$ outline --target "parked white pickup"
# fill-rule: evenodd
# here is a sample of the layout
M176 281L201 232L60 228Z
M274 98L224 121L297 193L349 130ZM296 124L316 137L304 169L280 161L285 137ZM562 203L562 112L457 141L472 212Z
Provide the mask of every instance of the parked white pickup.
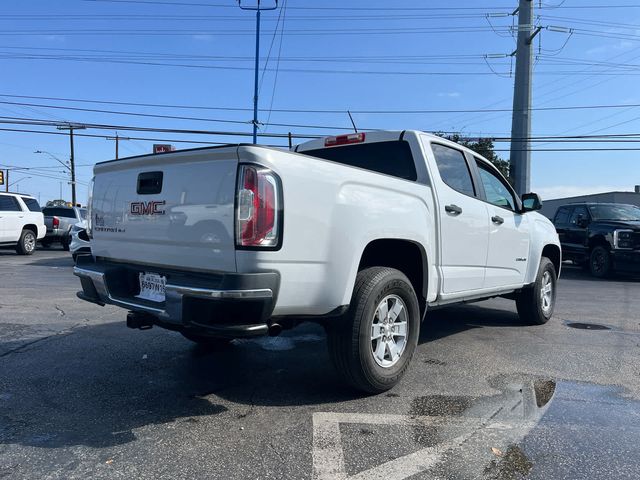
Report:
M515 299L520 316L530 323L544 324L552 315L561 260L560 244L552 223L536 212L541 203L534 193L519 198L496 168L474 152L444 139L417 131L378 131L323 138L300 145L292 152L252 145L241 145L189 150L110 161L96 165L89 221L93 257L80 257L75 272L82 280L81 298L100 304L111 303L129 309L128 326L135 327L158 325L177 330L194 341L212 343L239 336L275 334L304 320L323 322L327 327L330 351L337 367L351 385L371 393L389 389L403 376L416 347L421 321L430 306L501 296Z

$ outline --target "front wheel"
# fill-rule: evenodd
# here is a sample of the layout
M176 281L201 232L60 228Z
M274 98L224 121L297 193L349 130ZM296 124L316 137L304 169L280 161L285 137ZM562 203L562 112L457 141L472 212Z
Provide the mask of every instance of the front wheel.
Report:
M358 273L349 310L346 315L335 320L328 328L328 345L332 360L339 373L347 383L356 389L370 393L380 393L390 389L398 383L407 369L418 342L420 315L418 303L413 287L407 277L400 271L385 267L372 267Z
M596 246L591 252L589 264L590 271L593 276L597 278L605 278L610 274L611 268L611 258L608 250L602 246Z
M533 286L522 290L518 295L516 299L516 304L518 313L521 319L530 324L536 324L540 325L545 323L552 317L555 305L557 274L554 264L546 257L542 257L540 263L536 280Z
M31 255L35 251L37 239L35 234L33 231L24 229L22 233L16 246L16 253L23 255Z

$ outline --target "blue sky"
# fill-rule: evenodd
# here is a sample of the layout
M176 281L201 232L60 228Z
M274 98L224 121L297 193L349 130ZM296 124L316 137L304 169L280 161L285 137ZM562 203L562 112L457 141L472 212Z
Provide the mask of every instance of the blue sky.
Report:
M443 110L478 110L482 112L401 114L353 113L359 128L416 129L432 131L460 131L463 135L504 137L510 135L513 80L511 58L498 56L512 52L515 42L509 30L517 0L457 1L329 1L288 0L285 8L263 13L262 68L271 49L261 88L261 122L314 126L309 128L266 125L260 130L267 133L335 134L351 127L346 111ZM25 96L223 108L251 109L253 92L254 13L240 10L234 0L138 0L134 1L26 0L19 2L3 2L0 18L0 113L2 117L155 128L250 132L251 111L149 107L15 97ZM640 72L640 5L624 0L551 0L536 4L537 24L545 28L535 42L536 60L533 101L534 108L640 104L637 76ZM640 182L640 151L535 151L532 155L532 189L549 198L594 191L630 190ZM34 154L37 149L67 161L70 146L67 136L0 131L0 165L36 168L10 174L22 191L41 196L41 201L70 195L63 168L48 154ZM640 133L640 107L534 111L532 136ZM114 157L114 142L103 138L76 137L77 180L85 184L91 179L91 164ZM119 131L119 136L211 142L250 141L250 137ZM640 143L536 143L536 149L598 148L640 148ZM126 156L150 152L154 141L122 140L119 155ZM50 106L108 110L139 114L195 117L206 120L184 120L57 109ZM0 127L55 132L53 127L4 124ZM77 133L114 136L115 130L88 130ZM502 158L508 158L508 142L495 144ZM87 188L80 184L78 198L84 203ZM175 143L180 148L202 146L196 143ZM300 112L267 112L272 109L304 110ZM263 139L261 143L286 143L277 139ZM337 113L317 113L308 110L333 110Z

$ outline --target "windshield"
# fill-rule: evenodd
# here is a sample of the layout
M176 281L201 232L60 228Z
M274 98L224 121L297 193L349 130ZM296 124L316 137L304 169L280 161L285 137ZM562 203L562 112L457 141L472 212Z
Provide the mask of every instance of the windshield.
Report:
M635 220L640 221L640 208L632 205L594 205L589 207L593 220L616 220L633 221Z

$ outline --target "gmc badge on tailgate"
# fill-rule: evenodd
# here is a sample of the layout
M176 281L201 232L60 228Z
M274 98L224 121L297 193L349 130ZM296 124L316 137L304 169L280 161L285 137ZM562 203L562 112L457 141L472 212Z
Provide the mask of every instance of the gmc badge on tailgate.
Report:
M130 211L131 215L165 215L165 210L161 208L166 204L166 201L161 201L137 202L130 202Z

